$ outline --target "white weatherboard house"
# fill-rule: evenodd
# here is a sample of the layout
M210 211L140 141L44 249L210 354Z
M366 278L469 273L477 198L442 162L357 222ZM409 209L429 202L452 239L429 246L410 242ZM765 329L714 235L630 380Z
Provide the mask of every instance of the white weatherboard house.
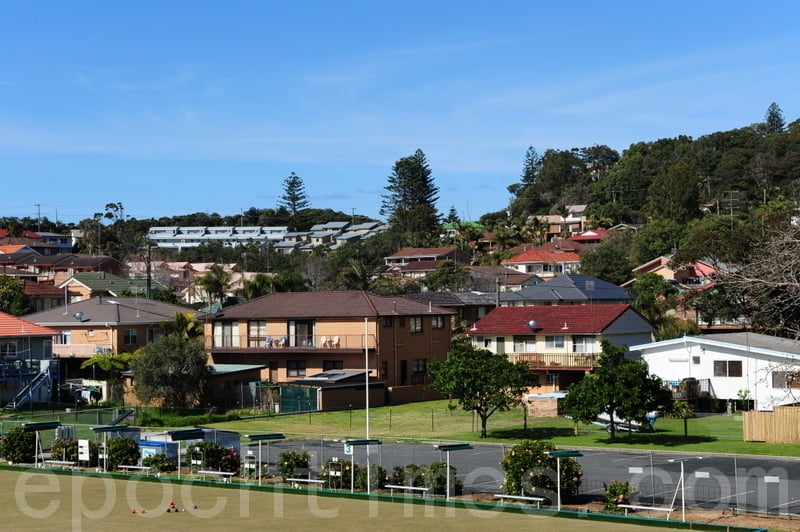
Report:
M710 395L719 400L740 401L745 393L756 410L770 411L778 406L800 403L800 341L746 332L694 336L630 346L630 352L638 352L648 364L650 372L668 383L678 383L684 379L690 378L708 382Z

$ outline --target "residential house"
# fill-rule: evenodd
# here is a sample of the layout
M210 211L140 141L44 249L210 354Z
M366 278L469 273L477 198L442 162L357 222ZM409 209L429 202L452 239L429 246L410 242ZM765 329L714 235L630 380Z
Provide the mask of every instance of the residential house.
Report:
M747 332L738 332L684 337L656 342L635 343L630 346L631 351L641 355L648 365L650 373L657 375L671 387L676 398L693 401L701 407L722 410L726 408L726 402L737 408L770 411L779 406L797 404L800 393L800 344L795 340Z
M580 205L570 205L566 206L566 212L564 217L560 214L538 215L533 217L541 223L547 226L547 230L546 241L555 240L568 237L581 232L585 229L586 219L585 212L587 205L582 204Z
M556 392L567 389L570 384L580 380L596 367L601 350L601 339L608 340L612 345L621 346L652 341L653 326L629 305L621 304L599 304L593 305L527 306L497 307L465 332L476 347L487 349L496 354L507 356L512 362L526 362L538 378L538 385L531 387L534 393Z
M425 304L403 297L385 297L360 291L275 293L229 307L214 315L206 326L206 347L214 364L264 364L262 380L285 384L323 372L368 370L371 376L386 383L389 402L399 403L432 396L424 388L429 382L427 366L431 360L444 360L450 348L451 318L453 311Z
M573 251L556 250L552 251L542 248L533 248L502 261L503 266L514 269L523 273L532 273L543 279L577 272L580 267L580 257L578 253Z
M68 291L71 303L89 299L100 296L110 296L114 297L132 294L140 294L146 297L147 289L147 281L143 279L125 279L109 273L100 271L101 272L78 272L57 286L60 289ZM163 289L162 285L156 285Z
M148 239L159 247L178 250L195 247L205 243L220 242L226 246L240 246L253 242L268 245L281 241L289 228L278 226L274 227L258 226L198 226L186 227L172 226L170 227L151 227L148 232Z
M499 305L504 306L553 305L575 305L616 303L631 304L634 298L626 289L605 281L590 276L579 274L569 274L556 277L539 284L528 286L520 290L511 292L503 292L499 294Z
M0 400L4 406L11 401L15 408L27 400L38 402L51 401L54 379L57 384L58 374L57 367L51 367L53 339L58 331L37 324L31 321L0 312Z
M65 306L31 314L24 317L29 321L55 330L57 335L52 349L53 357L59 361L63 379L96 377L95 370L81 370L80 365L95 354L114 354L124 352L134 352L162 335L161 322L174 320L177 313L193 312L187 308L141 297L113 297L100 296L69 303Z
M414 262L435 262L449 260L463 266L469 264L471 258L469 254L462 250L456 247L442 247L438 248L404 248L393 255L384 258L384 262L386 266L398 268Z
M454 292L442 291L425 291L420 293L410 294L406 297L425 304L451 310L456 313L452 326L456 331L469 326L481 319L489 312L497 306L497 293L474 291L458 291Z
M465 266L470 275L469 289L486 292L501 292L522 290L525 287L535 285L543 282L540 278L534 274L528 273L522 273L514 269L501 266Z

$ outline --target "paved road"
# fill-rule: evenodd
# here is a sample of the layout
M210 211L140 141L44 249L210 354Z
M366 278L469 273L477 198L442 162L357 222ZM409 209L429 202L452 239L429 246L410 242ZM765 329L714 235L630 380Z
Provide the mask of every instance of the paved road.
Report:
M612 480L630 481L642 504L680 504L684 499L688 508L722 509L734 507L748 511L800 514L800 459L787 458L688 454L682 453L585 449L578 460L584 471L581 493L602 496L604 484ZM450 463L457 468L466 493L479 492L502 492L503 472L499 464L509 446L494 444L473 444L473 449L450 452ZM369 462L382 465L390 474L394 467L413 463L428 464L434 461L447 461L446 453L438 450L433 443L425 444L386 443L369 446ZM341 441L276 441L269 446L269 460L274 470L277 455L284 450L306 451L310 454L312 468L318 470L335 456L342 460L350 460ZM355 461L360 464L367 464L367 447L353 447ZM257 444L244 444L241 452L257 454ZM683 495L680 490L681 462L685 487ZM267 462L267 445L262 443L262 460Z

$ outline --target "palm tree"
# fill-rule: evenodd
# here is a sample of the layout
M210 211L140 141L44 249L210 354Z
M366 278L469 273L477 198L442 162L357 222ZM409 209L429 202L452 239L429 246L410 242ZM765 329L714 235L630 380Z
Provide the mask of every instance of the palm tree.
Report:
M85 369L91 367L97 367L110 376L107 380L109 387L109 394L111 397L105 399L112 399L118 395L122 398L122 384L121 377L123 372L129 370L133 361L139 356L135 353L122 352L124 353L112 354L97 353L82 363L80 368Z
M346 287L351 290L369 290L370 286L370 275L365 264L357 259L348 259L348 267L341 273L341 280Z
M194 339L202 337L204 333L204 328L202 323L194 321L194 313L190 312L184 313L180 312L176 312L175 319L161 322L160 326L165 335L175 335L190 339Z
M197 282L208 293L210 300L210 305L214 300L218 301L221 308L226 294L230 287L231 278L231 274L225 270L223 266L219 264L213 264L210 268L207 274L199 278Z
M271 276L264 273L259 273L251 280L245 280L242 287L237 293L249 300L269 294L274 291L273 280Z

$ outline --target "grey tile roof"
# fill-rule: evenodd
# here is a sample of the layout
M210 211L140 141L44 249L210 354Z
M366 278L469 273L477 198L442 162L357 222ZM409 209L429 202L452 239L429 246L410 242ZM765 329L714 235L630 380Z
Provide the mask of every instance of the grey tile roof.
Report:
M72 303L68 305L50 309L25 316L26 320L42 325L53 327L67 327L79 324L87 325L93 323L102 326L109 324L152 324L174 319L177 312L190 313L195 311L190 309L154 300L150 300L140 297L97 297L91 299ZM195 313L195 318L203 317L200 313Z

